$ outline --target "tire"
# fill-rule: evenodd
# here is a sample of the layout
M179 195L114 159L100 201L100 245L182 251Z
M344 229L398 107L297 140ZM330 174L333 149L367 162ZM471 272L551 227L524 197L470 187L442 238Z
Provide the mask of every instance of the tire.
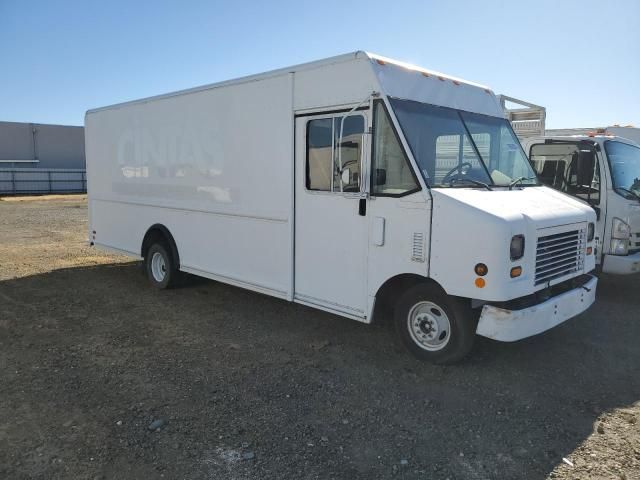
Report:
M451 364L462 360L471 350L474 342L477 323L477 317L466 300L449 296L437 286L429 284L416 284L399 297L394 312L394 321L396 333L402 344L416 357L421 360L437 364Z
M163 243L153 243L148 249L145 255L144 262L146 274L150 282L155 288L162 289L167 289L172 288L178 285L180 273L168 247Z

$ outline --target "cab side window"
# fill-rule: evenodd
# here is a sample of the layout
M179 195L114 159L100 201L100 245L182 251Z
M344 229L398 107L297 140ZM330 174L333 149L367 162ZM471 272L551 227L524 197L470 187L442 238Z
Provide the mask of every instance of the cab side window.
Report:
M333 134L333 119L319 119L309 121L307 125L307 176L306 187L310 190L314 190L329 191L331 187L332 176Z
M593 205L598 205L600 201L600 171L596 152L588 146L570 143L558 143L556 144L533 144L530 149L530 162L543 184L581 199Z
M396 134L391 121L382 102L377 100L374 111L374 128L372 172L372 194L379 196L398 196L419 190L419 185L409 162Z
M362 158L363 148L363 136L365 129L365 123L363 115L351 115L309 120L307 127L306 186L308 190L335 192L359 192L361 187Z

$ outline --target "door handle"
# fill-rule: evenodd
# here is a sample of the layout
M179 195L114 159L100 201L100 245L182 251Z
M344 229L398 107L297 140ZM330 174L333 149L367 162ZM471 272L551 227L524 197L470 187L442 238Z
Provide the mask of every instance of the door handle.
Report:
M359 205L358 212L360 216L366 216L366 198L361 198L359 201Z

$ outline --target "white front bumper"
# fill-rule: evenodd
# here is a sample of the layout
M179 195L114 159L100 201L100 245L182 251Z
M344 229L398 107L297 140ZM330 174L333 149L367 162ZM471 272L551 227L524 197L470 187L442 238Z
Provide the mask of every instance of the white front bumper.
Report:
M519 310L508 310L484 304L476 332L476 334L500 341L510 342L515 341L535 335L550 329L567 320L585 311L595 300L597 278L593 276L584 286L565 292L536 305Z
M634 254L625 256L609 255L605 255L602 268L604 273L619 274L625 274L640 273L640 252Z

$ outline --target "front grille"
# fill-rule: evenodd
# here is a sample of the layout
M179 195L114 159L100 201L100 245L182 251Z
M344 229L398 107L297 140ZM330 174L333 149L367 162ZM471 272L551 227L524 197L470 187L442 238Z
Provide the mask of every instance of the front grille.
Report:
M539 237L537 243L536 262L535 285L547 283L555 279L581 271L583 269L586 244L586 229L578 229L574 230L557 233Z
M634 254L640 252L640 232L636 232L636 233L631 234L629 249L629 254Z

